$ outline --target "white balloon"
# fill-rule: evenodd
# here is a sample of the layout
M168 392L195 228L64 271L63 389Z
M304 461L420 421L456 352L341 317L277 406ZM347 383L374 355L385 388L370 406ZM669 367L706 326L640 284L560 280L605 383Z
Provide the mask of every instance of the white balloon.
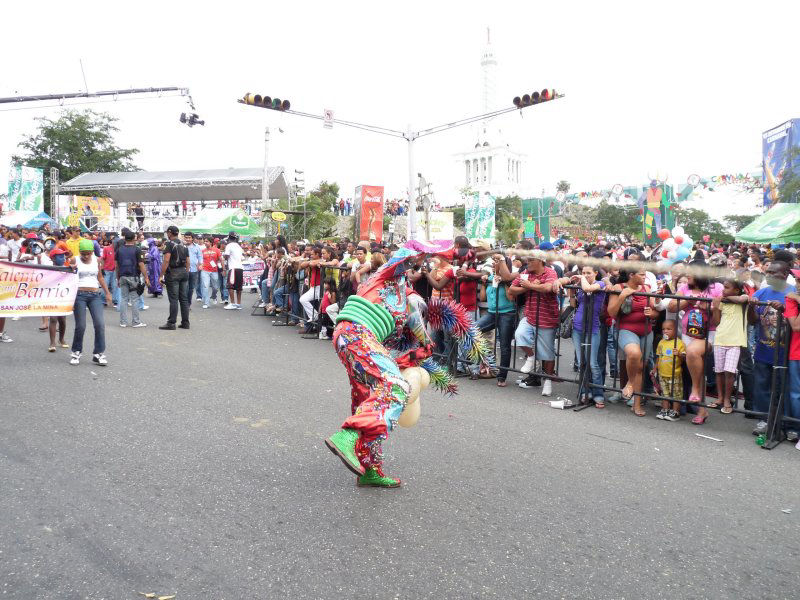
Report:
M675 226L671 231L673 238L676 237L685 235L684 234L684 229L679 226Z
M668 258L672 260L675 260L677 256L677 254L676 250L673 249L668 252Z
M415 402L406 405L406 407L398 419L398 423L400 426L408 428L413 426L418 422L421 412L421 403L418 398Z
M677 244L673 238L667 238L662 244L662 249L666 250L670 250L676 247Z

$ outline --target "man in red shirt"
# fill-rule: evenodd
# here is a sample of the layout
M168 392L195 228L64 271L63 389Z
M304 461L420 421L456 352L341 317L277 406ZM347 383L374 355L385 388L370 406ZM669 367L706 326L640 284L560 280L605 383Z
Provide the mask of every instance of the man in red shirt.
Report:
M800 294L794 292L786 293L785 302L785 316L791 329L791 337L789 349L788 388L785 410L786 415L800 420ZM798 432L800 425L793 423L788 423L785 428L787 432L787 438L791 441L798 439ZM800 281L800 269L791 269L792 274ZM796 448L800 451L800 440L797 440Z
M203 260L200 268L201 288L201 292L203 303L202 308L208 308L211 290L213 287L214 295L214 304L217 304L216 293L220 286L218 275L218 269L221 263L221 253L219 249L214 246L210 238L205 238L202 252Z
M531 373L537 359L541 361L544 373L555 375L555 333L559 323L559 305L557 296L560 284L556 272L545 264L546 256L543 252L535 251L528 259L527 270L512 282L510 293L515 297L525 293L525 318L521 319L515 334L516 343L528 357L520 370L524 373ZM542 386L542 396L550 396L552 392L552 381L546 378Z
M101 264L104 278L112 296L114 308L118 308L120 292L117 283L116 271L115 252L113 247L111 241L107 239L103 239L102 243L101 258ZM107 304L104 301L104 306Z

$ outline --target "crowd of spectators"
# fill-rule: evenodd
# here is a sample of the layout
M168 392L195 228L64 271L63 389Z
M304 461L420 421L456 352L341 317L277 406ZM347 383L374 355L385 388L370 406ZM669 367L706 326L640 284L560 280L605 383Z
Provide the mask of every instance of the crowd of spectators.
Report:
M433 331L438 355L472 378L493 378L501 388L508 385L509 373L519 371L517 386L540 389L541 396L552 396L554 387L580 372L579 400L601 409L609 403L626 402L635 416L646 416L648 399L655 404L657 419L676 422L684 416L701 426L715 407L723 415L731 414L742 399L747 418L768 412L775 370L786 366L779 321L784 320L791 333L788 355L786 415L800 419L800 296L796 291L797 251L793 244L778 248L770 245L695 243L690 260L676 262L666 274L648 266L659 250L622 241L589 243L561 240L534 245L527 239L501 252L484 243L474 245L459 235L452 255L437 255L408 272L409 283L422 299L443 298L460 302L475 319L480 330L491 337L496 353L496 369L488 370L459 355L451 337ZM261 259L266 266L258 282L260 300L255 308L284 317L302 333L329 340L339 310L350 295L398 249L396 245L375 242L286 240L282 235L268 242L249 243L219 236L195 236L187 232L179 240L186 249L186 285L173 294L190 304L193 293L206 309L220 299L229 310L241 309L241 273L243 261ZM119 245L132 245L141 249L141 275L151 296L164 294L164 263L176 234L164 240L125 230L122 235L81 233L76 227L54 232L47 226L37 230L0 228L0 259L58 265L74 264L83 244L99 259L99 277L123 316L126 302L146 311L141 292L136 295L132 279L122 287L117 264ZM786 420L786 436L796 440L797 427ZM767 424L760 416L753 433L764 433ZM11 341L0 319L0 341ZM129 263L124 278L140 275ZM713 276L697 268L716 266ZM581 258L599 259L584 265L575 264ZM559 338L572 338L571 345L560 345ZM131 325L141 324L135 311ZM626 261L637 261L635 266L625 269ZM34 251L38 241L46 251Z

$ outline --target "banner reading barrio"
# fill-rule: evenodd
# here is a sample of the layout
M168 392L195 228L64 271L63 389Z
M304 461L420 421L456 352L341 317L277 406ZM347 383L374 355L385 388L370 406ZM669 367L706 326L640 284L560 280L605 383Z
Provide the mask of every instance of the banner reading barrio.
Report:
M64 267L40 266L28 266L23 264L0 261L0 316L18 316L22 317L41 316L65 316L71 314L77 293L78 281L77 275Z

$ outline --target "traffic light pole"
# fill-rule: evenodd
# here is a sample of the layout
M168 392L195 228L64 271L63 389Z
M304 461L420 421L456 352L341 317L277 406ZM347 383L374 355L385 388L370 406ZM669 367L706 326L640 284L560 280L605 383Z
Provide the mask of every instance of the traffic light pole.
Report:
M408 195L409 199L408 216L408 238L412 240L416 239L417 232L416 213L416 200L414 192L414 143L418 138L442 132L457 127L492 118L510 112L520 110L526 106L519 107L514 106L436 126L414 132L409 124L405 132L361 123L336 119L328 119L327 122L360 129L393 137L405 139L408 145ZM324 116L293 110L283 110L272 108L272 110L318 120L325 120ZM271 108L249 103L239 98L238 103L265 108ZM564 94L557 94L552 99L562 98ZM266 178L266 161L265 163L265 180Z

